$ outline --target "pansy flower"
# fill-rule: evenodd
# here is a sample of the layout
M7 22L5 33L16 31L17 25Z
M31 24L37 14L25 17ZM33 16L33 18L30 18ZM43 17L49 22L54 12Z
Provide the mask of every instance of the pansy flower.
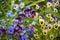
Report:
M48 23L47 20L44 24L45 27L48 27Z
M58 0L55 4L55 6L58 6L59 5L59 1Z
M18 19L19 17L21 21L22 20L25 18L25 14L18 14Z
M40 25L44 25L44 19L39 19L39 21Z
M19 6L17 5L19 4L15 4L13 8L16 10L16 8L17 10Z
M28 30L28 34L30 35L34 33L34 30L31 26Z
M52 2L52 0L48 0L48 2Z
M52 4L51 2L47 2L47 8L49 8L53 5Z
M54 8L54 12L57 13L58 11L58 9L56 8Z
M24 2L22 2L21 1L20 6L21 9L24 8Z
M45 29L43 31L43 35L47 35L48 31L49 30Z
M6 28L5 30L3 25L0 29L0 31L3 33L1 34L6 34Z
M26 9L23 11L27 18L28 17L29 17L30 14L31 16L30 11L31 13L31 9Z
M39 5L36 4L36 9L39 9Z
M54 25L54 29L58 29L58 24L56 22Z
M54 35L51 34L50 37L50 39L54 39Z
M52 17L56 22L57 18L57 17L52 15Z
M2 35L2 30L0 28L0 35Z
M50 31L53 27L53 25L52 24L48 24L48 30Z
M18 24L15 28L15 29L17 32L21 32L22 30L22 26L21 28Z
M38 29L34 28L34 33L37 33L38 31Z
M36 11L34 10L33 9L30 13L32 14L28 16L30 16L30 17L34 18L35 15L36 17Z
M54 18L51 17L50 20L52 23L54 20Z
M46 14L47 19L48 18L51 18L51 14Z
M38 34L34 34L34 38L37 39L39 38L39 35Z
M15 19L13 19L12 22L14 24L18 24L19 20Z
M9 34L13 34L14 30L14 26L13 25L9 27L8 28L8 32Z
M26 34L22 35L21 36L21 40L28 40L28 35Z

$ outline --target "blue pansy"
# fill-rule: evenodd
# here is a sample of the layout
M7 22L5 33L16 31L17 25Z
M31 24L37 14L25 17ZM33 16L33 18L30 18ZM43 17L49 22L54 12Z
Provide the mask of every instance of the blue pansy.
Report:
M8 29L8 33L11 34L13 34L14 30L14 26L10 26Z
M22 35L19 35L18 40L28 40L28 35L26 34Z
M31 26L28 30L28 34L30 35L34 33L34 30Z

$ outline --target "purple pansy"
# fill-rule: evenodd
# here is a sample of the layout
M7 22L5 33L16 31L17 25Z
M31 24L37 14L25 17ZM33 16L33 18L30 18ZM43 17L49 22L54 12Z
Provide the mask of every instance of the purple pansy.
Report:
M52 2L52 0L48 0L48 2Z
M55 19L58 17L52 15L52 18Z
M25 14L29 14L31 10L32 9L25 9L24 12Z
M35 15L36 17L36 11L32 10L31 13L33 19Z
M3 33L6 33L6 30L5 29L1 29Z
M25 16L24 14L18 14L18 17L15 19L19 21L18 22L20 21L20 23L22 19L23 20Z
M0 28L0 36L2 34L2 30Z
M26 17L30 17L34 18L35 15L36 17L36 11L30 9L26 9L25 8L24 13L26 16Z

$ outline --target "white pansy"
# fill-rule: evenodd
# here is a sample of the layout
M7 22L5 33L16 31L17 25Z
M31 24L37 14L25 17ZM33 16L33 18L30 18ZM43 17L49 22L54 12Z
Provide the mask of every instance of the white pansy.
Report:
M20 8L24 8L24 2L21 2L20 4Z
M18 7L18 4L15 4L14 7L15 10L18 9L19 5Z

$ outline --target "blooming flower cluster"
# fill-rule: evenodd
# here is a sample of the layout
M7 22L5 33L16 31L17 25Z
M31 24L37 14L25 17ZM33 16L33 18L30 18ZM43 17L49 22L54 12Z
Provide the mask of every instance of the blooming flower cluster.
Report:
M41 0L43 1L39 0L34 0L34 3L33 0L8 0L10 1L6 0L2 0L1 3L0 18L1 16L0 21L0 40L53 40L58 39L58 40L60 39L56 37L60 37L60 0Z

